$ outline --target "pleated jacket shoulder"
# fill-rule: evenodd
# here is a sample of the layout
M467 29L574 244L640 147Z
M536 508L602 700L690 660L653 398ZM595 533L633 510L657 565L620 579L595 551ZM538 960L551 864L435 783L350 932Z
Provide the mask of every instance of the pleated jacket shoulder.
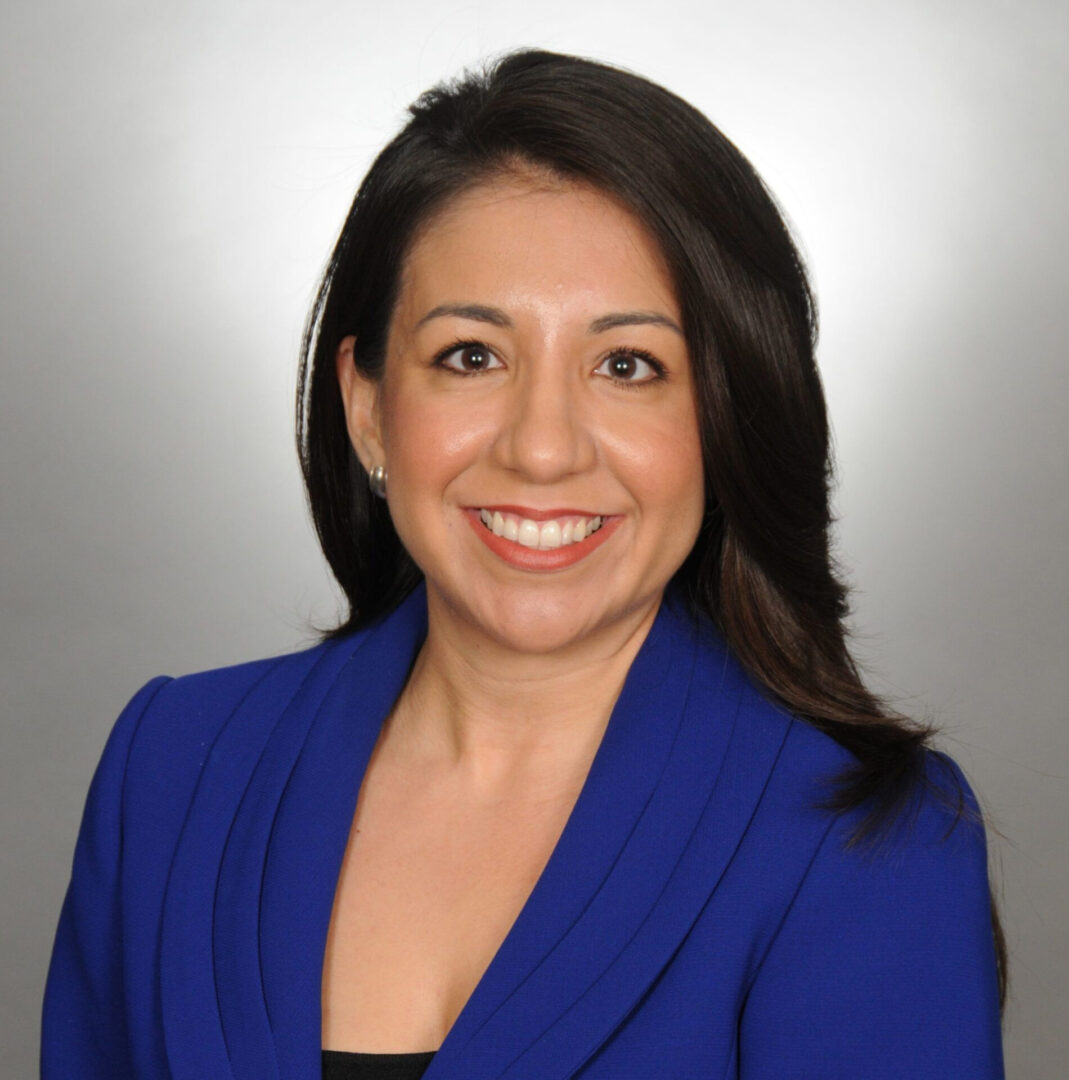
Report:
M751 1080L1002 1077L1002 1058L983 831L931 795L875 854L846 846L855 818L819 809L829 779L850 762L846 750L764 699L710 627L697 627L666 601L633 664L574 809L533 891L425 1074L426 1080L592 1080L745 1078ZM295 654L175 679L155 678L132 699L112 732L90 790L47 979L41 1069L46 1080L315 1080L320 1074L321 974L334 892L360 785L374 744L426 633L426 593L421 585L389 616L357 634ZM932 756L935 781L957 768L946 757Z

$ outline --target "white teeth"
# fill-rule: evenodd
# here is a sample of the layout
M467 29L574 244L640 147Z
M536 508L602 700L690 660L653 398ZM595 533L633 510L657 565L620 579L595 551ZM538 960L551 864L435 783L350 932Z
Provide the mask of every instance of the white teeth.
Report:
M531 519L520 518L514 515L481 508L479 514L481 522L493 533L533 549L549 550L579 542L590 536L602 526L604 520L600 515L589 518L569 518L565 521L551 520L540 523Z
M543 548L556 548L561 546L562 540L562 533L560 525L555 521L549 521L542 525L539 536L539 546Z
M540 529L536 522L529 519L524 519L519 527L517 541L521 544L530 548L535 548L538 546L540 537Z

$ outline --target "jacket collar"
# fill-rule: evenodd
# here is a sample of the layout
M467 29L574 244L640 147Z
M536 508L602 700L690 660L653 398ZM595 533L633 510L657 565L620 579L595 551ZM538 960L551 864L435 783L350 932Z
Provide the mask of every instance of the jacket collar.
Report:
M761 699L710 626L693 624L674 600L665 599L632 665L573 811L533 891L427 1070L425 1080L470 1077L568 1077L612 1034L665 966L715 888L748 823L785 737L790 719ZM425 586L419 586L395 611L365 631L334 644L278 720L242 801L237 838L229 841L219 880L233 879L245 891L221 910L214 933L216 964L234 975L219 983L219 1015L233 1077L319 1077L322 963L334 892L362 778L382 724L400 693L427 631Z

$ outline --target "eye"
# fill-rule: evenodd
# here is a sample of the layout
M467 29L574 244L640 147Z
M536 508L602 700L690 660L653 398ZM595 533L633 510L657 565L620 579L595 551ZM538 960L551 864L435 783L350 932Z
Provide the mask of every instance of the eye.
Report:
M491 350L479 341L459 341L453 343L436 355L433 365L463 376L475 375L503 366Z
M619 349L613 351L599 366L596 370L607 375L615 381L623 384L640 385L664 379L666 375L666 368L650 354L638 349Z

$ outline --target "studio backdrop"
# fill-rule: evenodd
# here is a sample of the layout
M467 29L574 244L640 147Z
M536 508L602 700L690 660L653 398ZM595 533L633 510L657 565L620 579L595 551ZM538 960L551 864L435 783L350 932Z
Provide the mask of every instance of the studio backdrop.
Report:
M300 648L335 618L339 606L305 510L291 429L299 338L319 273L360 178L420 90L484 58L523 44L576 53L629 67L693 101L753 160L789 216L810 265L822 316L819 356L836 438L838 554L854 591L854 644L874 686L904 712L935 721L991 814L993 868L1009 935L1012 989L1006 1024L1007 1074L1017 1079L1059 1076L1069 1055L1069 870L1065 837L1069 827L1069 528L1067 166L1069 17L1056 0L921 3L917 0L707 3L421 3L140 3L15 2L0 14L2 293L0 297L0 469L3 479L2 813L2 1071L8 1077L35 1073L41 991L85 792L111 723L132 693L156 673L178 674Z

